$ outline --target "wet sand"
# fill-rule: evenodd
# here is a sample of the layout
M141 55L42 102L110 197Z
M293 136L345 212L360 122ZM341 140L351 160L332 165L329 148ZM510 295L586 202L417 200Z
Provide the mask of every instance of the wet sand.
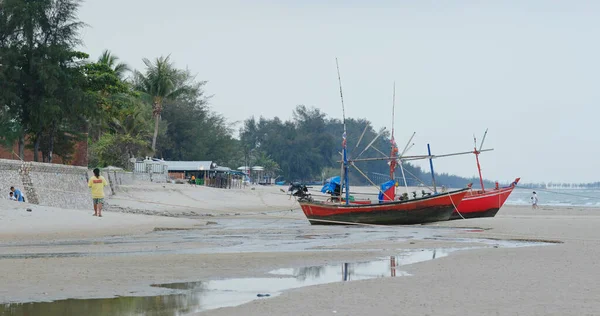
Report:
M5 271L0 278L0 296L2 303L56 300L70 298L99 298L119 296L144 296L164 294L166 290L150 284L211 280L235 277L258 277L274 269L368 260L393 255L406 249L422 249L481 246L485 248L455 252L446 257L402 267L412 276L326 284L285 291L280 296L254 301L243 305L206 311L205 315L360 315L377 313L383 315L595 315L600 309L600 301L597 297L600 287L596 274L600 252L600 209L548 208L533 211L526 207L504 207L496 218L461 220L423 225L383 228L309 226L299 210L283 211L289 201L275 189L248 193L246 198L226 202L238 208L230 214L210 199L214 193L184 190L189 199L173 198L181 205L193 206L206 198L205 211L184 215L192 218L176 218L107 212L103 220L112 220L110 229L100 224L85 210L35 210L27 215L6 214L20 211L1 205L0 271ZM562 241L558 244L520 248L493 247L480 243L487 238ZM269 207L260 208L248 202L262 198ZM130 210L143 210L145 205L133 204ZM155 231L156 226L180 229ZM133 191L126 197L139 198Z
M597 295L600 290L600 280L597 275L600 253L600 209L556 208L543 207L539 210L533 211L526 207L509 207L503 208L496 218L456 221L434 224L438 226L468 227L483 228L483 232L461 232L455 235L462 237L534 239L538 238L560 241L564 243L547 246L516 248L491 248L458 252L437 260L420 263L405 268L413 277L377 279L345 283L334 283L289 291L278 297L249 303L242 306L211 311L206 315L253 315L276 314L311 315L364 315L368 314L387 315L598 315L600 311L600 300Z

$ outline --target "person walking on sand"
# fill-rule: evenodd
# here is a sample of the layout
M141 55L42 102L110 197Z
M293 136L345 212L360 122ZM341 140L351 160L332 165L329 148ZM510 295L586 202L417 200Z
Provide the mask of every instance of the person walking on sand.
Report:
M532 197L531 196L532 205L532 209L536 209L540 208L538 206L538 198L536 193L534 190Z
M97 167L93 170L94 176L88 181L88 186L91 190L94 208L94 212L93 216L103 217L101 213L104 201L104 187L108 185L108 183L104 177L100 175L100 171Z
M193 175L192 174L190 184L194 185L195 187L196 185L196 177Z

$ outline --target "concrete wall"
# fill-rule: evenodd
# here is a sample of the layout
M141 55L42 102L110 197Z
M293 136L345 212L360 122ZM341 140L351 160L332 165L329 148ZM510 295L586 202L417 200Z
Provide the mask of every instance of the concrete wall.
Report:
M30 203L44 205L68 208L85 209L92 209L91 195L87 186L88 172L87 168L83 167L31 162L23 162L15 160L8 160L0 159L0 190L4 193L2 197L7 199L10 186L14 186L20 189L24 194L26 201Z
M3 162L8 160L0 159L0 198L5 199L9 198L10 187L14 186L18 188L22 191L24 191L22 184L21 177L19 171L21 167L21 163L14 163L12 164Z
M11 185L22 191L28 203L75 209L93 209L91 193L87 185L88 181L93 175L91 171L84 167L32 162L25 162L13 160L0 159L0 198L8 199ZM117 194L121 185L133 185L139 183L163 183L167 181L167 174L161 174L135 173L105 169L101 173L110 184L105 189L105 196Z

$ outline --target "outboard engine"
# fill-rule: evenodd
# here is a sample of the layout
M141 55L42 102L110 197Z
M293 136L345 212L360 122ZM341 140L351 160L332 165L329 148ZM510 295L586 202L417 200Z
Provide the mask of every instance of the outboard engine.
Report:
M299 183L295 182L297 183L292 183L288 189L289 192L291 192L291 195L296 197L298 201L312 201L312 197L311 196L309 192L308 194L308 188L306 185Z

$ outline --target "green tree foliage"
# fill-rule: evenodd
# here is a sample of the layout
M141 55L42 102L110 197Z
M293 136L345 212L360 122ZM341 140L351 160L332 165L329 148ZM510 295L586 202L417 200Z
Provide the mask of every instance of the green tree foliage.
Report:
M175 99L183 94L188 93L199 88L199 84L190 82L193 79L188 72L175 68L169 56L165 57L161 56L153 62L148 59L143 59L146 68L144 73L137 71L134 72L134 84L136 89L144 93L151 99L155 123L154 134L152 140L152 150L156 153L156 143L158 135L159 123L165 102Z
M257 120L253 117L246 120L240 131L241 146L247 160L251 166L265 164L263 157L268 157L281 167L280 172L287 181L321 181L341 173L343 123L337 119L329 119L317 109L309 109L304 106L298 106L293 113L293 120L283 122L279 118L267 119L262 117ZM389 156L391 152L390 133L385 130L376 131L368 120L350 118L346 120L348 159L361 158L380 158ZM355 185L372 185L363 175L367 176L377 184L389 180L389 166L385 160L356 162L355 165L359 170L353 167L349 167L349 179ZM409 163L404 163L403 167L406 174L408 185L413 186L423 185L430 186L432 182L431 174ZM470 183L477 187L480 179L466 178L445 174L436 174L436 182L438 186L444 185L448 187L463 187ZM395 137L401 151L405 145L403 138ZM395 178L401 178L401 169L395 169ZM490 187L494 186L492 182L486 181L485 186Z
M279 174L281 170L277 162L275 162L267 153L258 150L253 158L253 161L256 166L260 166L264 168L264 175L271 178L276 178Z
M83 24L77 20L76 12L80 2L65 0L3 0L0 12L0 42L2 47L0 58L2 65L2 76L7 82L2 87L0 99L8 110L9 119L19 124L20 154L23 154L24 139L26 135L33 141L34 160L39 160L38 154L42 141L45 149L45 160L52 162L55 143L59 135L76 128L89 110L83 89L84 79L81 66L87 55L74 50L74 46L79 43L79 31Z
M114 72L119 79L124 79L126 73L130 72L131 70L127 64L119 62L119 58L108 50L104 50L100 56L97 61L98 64L102 64L107 66L114 71Z
M284 176L288 179L310 180L314 177L320 175L323 168L331 165L334 148L333 137L326 130L327 121L324 114L317 109L310 109L300 104L294 111L293 120L284 122L277 118L270 120L261 117L257 122L255 118L246 120L240 134L243 149L246 157L251 157L254 151L259 151L263 152L279 165Z

